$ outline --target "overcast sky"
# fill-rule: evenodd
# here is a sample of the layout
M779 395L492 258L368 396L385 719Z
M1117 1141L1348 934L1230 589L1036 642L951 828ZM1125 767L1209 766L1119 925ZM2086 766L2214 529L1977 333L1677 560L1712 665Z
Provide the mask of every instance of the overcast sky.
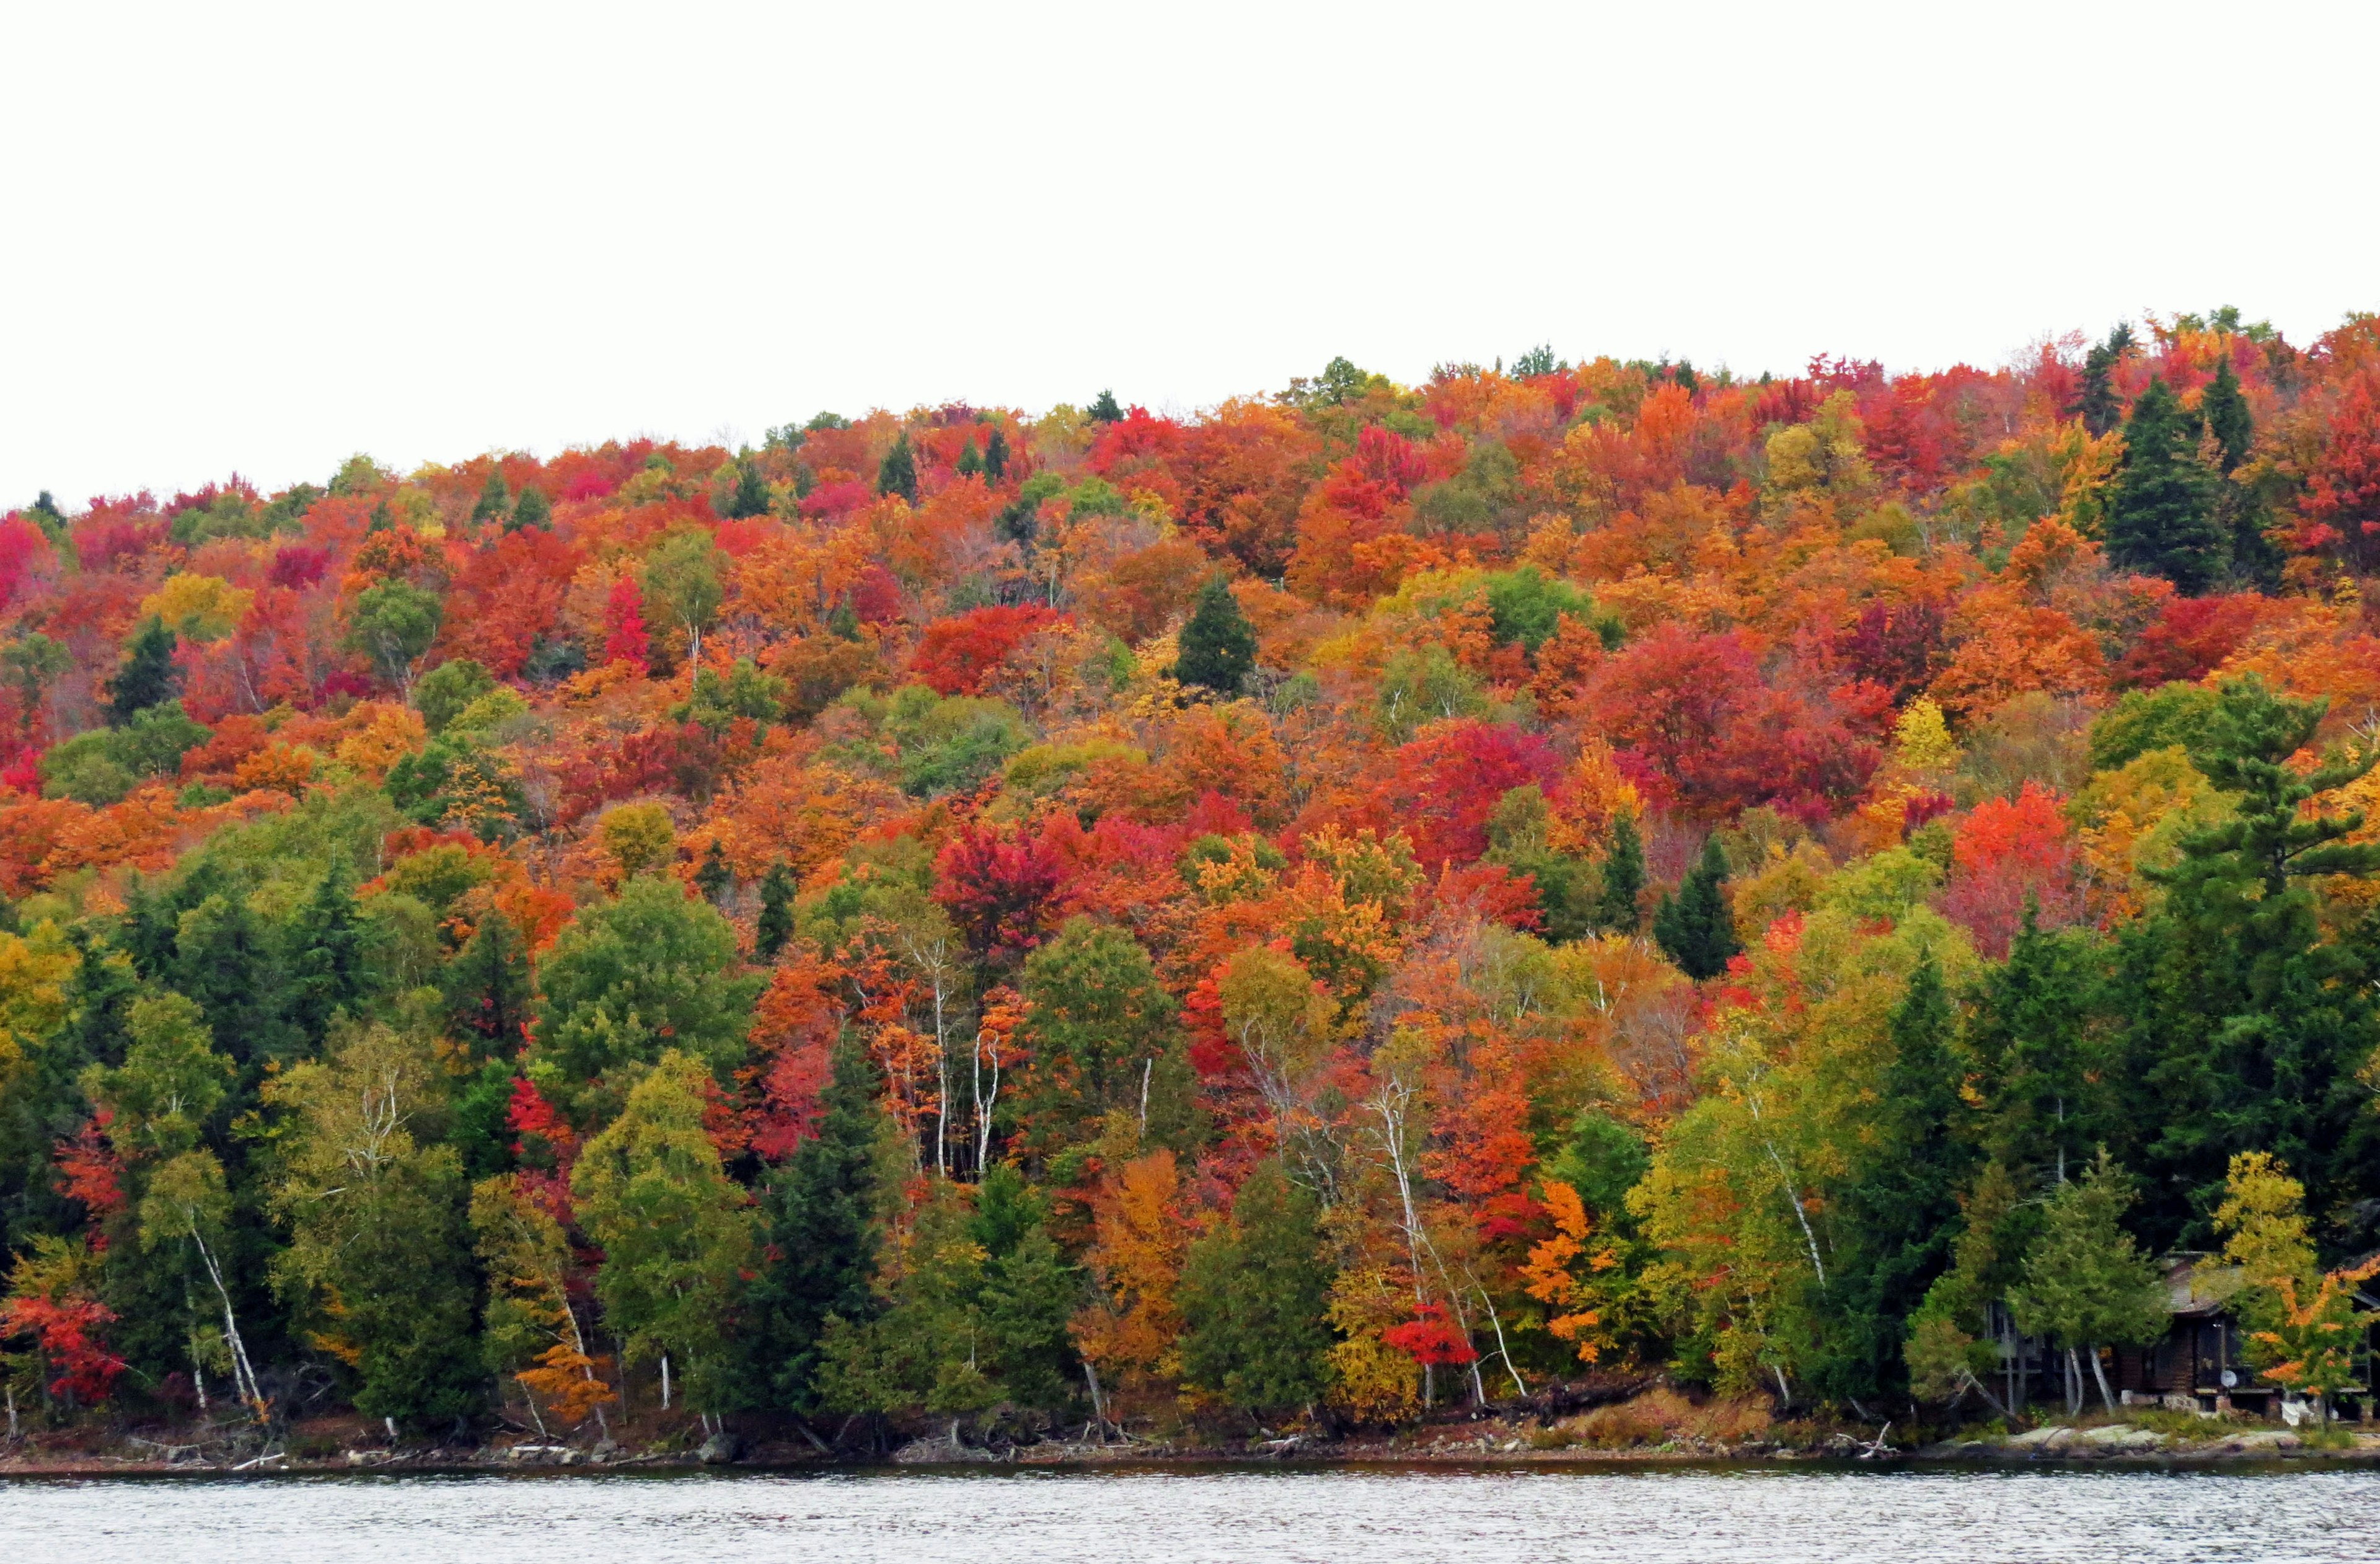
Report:
M1409 382L1440 360L1508 358L1541 340L1568 358L1607 353L1791 371L1822 350L1917 368L1999 363L2038 336L2232 301L2303 340L2380 300L2371 74L2380 6L2291 5L37 5L0 12L0 505L150 488L163 495L237 470L268 489L325 475L358 449L396 467L635 435L752 438L787 418L958 399L1038 410L1111 386L1123 400L1184 411L1314 371L1336 353Z

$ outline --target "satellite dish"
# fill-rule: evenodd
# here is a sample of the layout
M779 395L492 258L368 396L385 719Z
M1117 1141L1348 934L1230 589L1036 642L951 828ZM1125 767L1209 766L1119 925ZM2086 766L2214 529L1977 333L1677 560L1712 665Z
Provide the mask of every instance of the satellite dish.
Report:
M2235 1371L2226 1369L2220 1372L2219 1380L2222 1387L2227 1389L2235 1388L2238 1382L2238 1378Z

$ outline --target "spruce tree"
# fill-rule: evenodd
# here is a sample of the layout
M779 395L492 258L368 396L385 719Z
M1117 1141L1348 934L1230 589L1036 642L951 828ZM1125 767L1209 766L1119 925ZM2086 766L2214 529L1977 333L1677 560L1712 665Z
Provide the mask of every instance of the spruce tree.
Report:
M1087 410L1087 417L1094 422L1111 423L1123 420L1123 413L1111 389L1103 389Z
M500 471L492 471L479 496L471 515L473 522L502 521L511 514L512 506L511 495Z
M2186 409L2160 375L2138 398L2125 425L2126 461L2114 484L2107 524L2108 556L2118 565L2164 576L2188 595L2203 593L2225 565L2225 538L2216 517L2218 479L2198 457L2201 420Z
M510 915L492 909L442 973L442 988L454 1025L477 1037L484 1047L507 1055L523 1042L523 1027L530 1018L531 976L525 941Z
M356 1010L369 985L366 938L351 877L343 858L335 856L311 898L297 910L288 927L286 965L290 976L289 1018L310 1050L322 1047L334 1015Z
M710 844L703 860L695 873L694 883L704 898L714 905L719 905L733 888L735 877L725 859L719 842L715 837Z
M726 511L730 519L744 519L768 515L770 508L770 493L766 479L756 459L747 453L738 466L737 479Z
M1600 927L1619 934L1634 935L1641 927L1639 899L1645 879L1641 842L1633 817L1624 811L1617 815L1612 823L1610 842L1602 865L1603 888L1594 919Z
M860 1049L847 1043L837 1045L816 1132L771 1178L761 1198L766 1258L747 1294L746 1345L750 1356L746 1383L755 1398L801 1414L816 1408L820 1341L831 1319L863 1326L878 1310L871 1281L879 1243L877 1143L883 1118L875 1097L876 1073Z
M2081 418L2088 431L2095 437L2106 433L2122 419L2122 403L2113 385L2113 374L2133 344L2129 324L2118 324L2105 344L2094 346L2086 355L2082 386L2070 411Z
M774 961L791 939L795 925L792 904L795 888L786 864L772 864L763 879L760 891L761 906L755 930L755 955L761 962Z
M552 525L551 502L541 489L525 485L507 522L507 531L516 531L533 527L551 531Z
M1181 633L1175 675L1184 685L1198 685L1225 697L1237 696L1255 663L1257 646L1254 632L1221 576L1211 576L1200 592L1194 612Z
M990 482L996 484L1004 479L1010 453L1004 430L995 425L990 434L983 460L985 476Z
M1232 1221L1194 1243L1184 1265L1178 1295L1184 1328L1180 1340L1181 1363L1188 1383L1245 1412L1257 1415L1300 1410L1314 1401L1325 1387L1331 1332L1324 1318L1330 1276L1319 1255L1316 1204L1311 1194L1288 1178L1278 1160L1268 1160L1252 1171L1232 1203Z
M876 490L880 495L897 494L914 504L917 496L917 474L914 452L905 430L880 463Z
M1723 887L1730 875L1725 857L1715 836L1707 839L1699 864L1687 875L1675 898L1665 897L1656 913L1654 927L1655 939L1682 972L1699 981L1725 973L1730 960L1742 951Z
M967 438L955 468L957 475L961 477L981 476L984 471L984 460L971 433Z
M181 687L182 672L174 660L176 636L154 615L140 626L110 685L108 722L111 727L123 727L139 712L175 697Z
M2207 427L2214 435L2220 453L2219 470L2228 477L2245 459L2253 443L2254 429L2252 414L2228 354L2218 364L2216 374L2203 394L2201 410Z

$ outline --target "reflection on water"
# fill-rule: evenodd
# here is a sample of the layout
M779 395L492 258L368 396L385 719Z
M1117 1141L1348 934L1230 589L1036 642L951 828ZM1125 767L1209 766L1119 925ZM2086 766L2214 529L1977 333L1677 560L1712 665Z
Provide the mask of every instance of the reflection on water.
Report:
M0 1558L11 1564L271 1564L356 1559L416 1564L471 1560L734 1564L740 1560L1025 1561L1364 1560L1367 1564L1439 1564L1442 1560L1855 1560L1866 1564L1928 1561L2380 1559L2380 1472L2331 1470L2243 1473L2056 1471L1877 1473L1767 1471L1261 1472L628 1477L298 1478L264 1481L0 1482Z

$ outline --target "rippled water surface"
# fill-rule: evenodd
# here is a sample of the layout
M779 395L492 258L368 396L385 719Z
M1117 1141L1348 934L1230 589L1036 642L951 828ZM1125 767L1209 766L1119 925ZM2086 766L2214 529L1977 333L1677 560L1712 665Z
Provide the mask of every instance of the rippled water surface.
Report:
M1915 1473L1669 1470L1622 1472L1140 1472L1091 1474L317 1478L238 1481L0 1482L0 1558L10 1564L271 1564L338 1560L736 1564L739 1560L1055 1561L1363 1560L1369 1564L1437 1564L1448 1560L1662 1559L1789 1561L2043 1560L2380 1560L2380 1472L2311 1471L2240 1473L2058 1471Z

